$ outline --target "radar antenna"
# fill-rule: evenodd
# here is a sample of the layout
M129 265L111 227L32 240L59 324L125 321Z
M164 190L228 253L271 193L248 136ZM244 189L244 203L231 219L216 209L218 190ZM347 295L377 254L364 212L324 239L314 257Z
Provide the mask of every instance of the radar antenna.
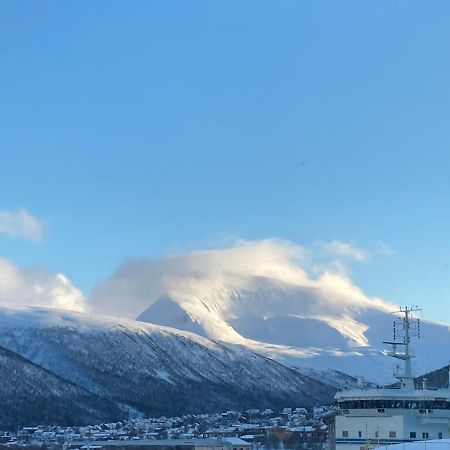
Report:
M410 307L401 307L399 311L392 312L401 316L394 320L394 338L392 342L385 342L383 343L391 345L391 349L386 353L390 356L404 361L404 369L403 373L399 373L398 369L394 375L400 382L400 387L407 389L414 389L414 378L412 368L411 359L415 356L411 350L410 346L411 338L416 337L420 338L420 319L413 317L413 313L422 310L415 306ZM402 346L403 348L400 352L397 346Z

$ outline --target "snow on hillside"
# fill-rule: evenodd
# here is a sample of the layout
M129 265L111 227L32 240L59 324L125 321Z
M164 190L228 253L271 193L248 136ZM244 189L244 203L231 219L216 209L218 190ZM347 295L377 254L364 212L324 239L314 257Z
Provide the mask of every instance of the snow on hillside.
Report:
M392 381L394 362L383 354L383 340L391 340L393 316L389 307L381 307L377 303L360 306L347 305L326 311L327 298L320 298L320 293L271 279L256 278L252 283L253 288L238 289L226 288L214 291L210 297L206 296L186 298L161 297L139 316L138 320L170 326L195 332L212 339L244 346L287 364L303 368L333 369L355 375L363 375L373 382L383 383ZM422 322L422 339L412 344L417 350L416 372L421 373L441 367L448 361L450 354L445 343L450 340L450 330L448 326L427 321Z
M123 412L117 403L107 398L100 398L83 388L63 379L13 352L0 347L0 376L2 380L0 387L0 401L2 405L0 412L0 429L16 430L20 427L42 423L64 425L69 426L75 423L97 423L113 419L119 420L123 416Z
M332 402L333 388L314 379L257 354L245 348L230 348L194 334L166 327L139 322L44 308L10 307L2 306L0 310L0 348L6 349L41 370L42 376L54 377L88 395L98 399L98 414L107 412L102 405L113 401L116 407L111 409L111 418L117 418L117 411L122 410L125 417L131 409L138 414L175 415L190 412L206 412L255 407L279 407L298 404L308 406ZM6 381L1 389L6 389L14 380ZM44 424L47 414L44 408L42 419Z

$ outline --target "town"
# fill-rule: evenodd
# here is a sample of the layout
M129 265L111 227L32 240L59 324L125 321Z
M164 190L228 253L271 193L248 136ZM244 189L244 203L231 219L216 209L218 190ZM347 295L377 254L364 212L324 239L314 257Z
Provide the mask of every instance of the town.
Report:
M239 449L260 448L274 449L279 448L320 450L330 448L333 434L331 430L337 406L320 406L310 410L300 407L293 408L287 407L280 411L252 409L244 411L230 411L214 414L183 415L179 417L139 418L119 422L75 427L49 426L26 426L16 432L2 432L0 439L0 448L38 448L42 449L101 448L112 441L119 441L129 447L134 443L140 443L139 447L144 448L143 441L174 440L174 447L178 442L202 439L211 442L221 441L230 444L232 448L237 445Z

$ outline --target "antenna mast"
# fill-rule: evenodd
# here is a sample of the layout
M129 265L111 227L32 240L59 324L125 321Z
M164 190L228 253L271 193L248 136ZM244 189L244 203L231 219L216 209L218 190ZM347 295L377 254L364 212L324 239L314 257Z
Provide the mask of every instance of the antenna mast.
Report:
M386 353L390 356L404 361L404 372L394 374L396 378L400 381L400 387L407 389L414 389L414 378L412 368L411 359L415 356L410 347L411 337L416 337L420 338L420 319L412 317L413 312L422 311L416 306L402 308L398 311L393 312L393 314L401 314L402 317L400 317L394 320L394 341L384 343L391 345L391 350ZM396 347L400 345L404 346L404 351L398 351Z

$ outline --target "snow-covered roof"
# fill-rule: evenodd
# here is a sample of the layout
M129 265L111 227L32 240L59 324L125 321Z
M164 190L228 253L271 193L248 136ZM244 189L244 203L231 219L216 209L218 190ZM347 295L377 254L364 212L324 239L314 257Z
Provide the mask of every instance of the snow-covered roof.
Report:
M73 441L68 443L69 447L74 448L78 447L78 446L87 448L102 447L106 446L110 447L117 446L123 447L130 446L165 447L166 446L175 446L179 447L186 446L217 447L222 447L231 445L248 446L248 443L238 438L234 438L232 439L238 439L234 445L228 440L229 438L218 439L210 438L204 439L168 439L156 440L152 439L130 440L87 441L77 442Z
M412 442L408 442L386 446L375 447L381 450L387 449L388 450L450 450L450 439L437 439L439 440L416 441Z
M245 441L237 437L226 437L228 438L223 438L224 441L228 442L234 446L246 446L250 445Z

